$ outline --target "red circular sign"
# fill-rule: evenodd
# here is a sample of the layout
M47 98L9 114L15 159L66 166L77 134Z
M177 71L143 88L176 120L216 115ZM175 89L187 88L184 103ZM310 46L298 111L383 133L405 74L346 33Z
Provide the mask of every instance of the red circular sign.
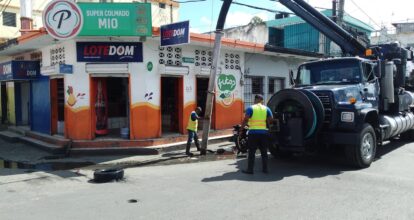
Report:
M83 19L82 12L76 3L72 1L68 0L56 0L52 1L48 4L43 12L43 22L46 29L50 35L56 39L63 40L72 38L78 35L82 28L83 24Z

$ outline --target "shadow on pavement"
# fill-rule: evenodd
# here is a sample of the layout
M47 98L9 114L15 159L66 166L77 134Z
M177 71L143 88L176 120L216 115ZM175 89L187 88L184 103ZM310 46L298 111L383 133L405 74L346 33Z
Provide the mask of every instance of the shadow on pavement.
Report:
M236 161L236 163L228 164L232 166L236 165L237 171L225 173L219 176L210 177L202 179L202 182L206 182L227 181L232 180L251 181L262 182L279 181L287 177L296 176L305 176L309 178L319 178L329 176L335 176L345 172L359 170L347 164L346 159L343 153L336 152L334 153L330 153L315 155L302 155L296 156L290 159L283 159L285 160L276 159L269 155L270 156L268 161L269 173L267 174L262 173L262 161L259 155L257 156L255 162L254 174L252 175L242 173L241 170L246 169L247 167L247 159L241 159ZM377 152L376 161L387 154L398 149L408 143L403 141L392 141L392 142L377 148Z

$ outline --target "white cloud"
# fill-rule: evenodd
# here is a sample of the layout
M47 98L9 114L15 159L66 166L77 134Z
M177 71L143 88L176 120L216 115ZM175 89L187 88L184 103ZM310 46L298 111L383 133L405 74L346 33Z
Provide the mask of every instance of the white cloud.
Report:
M255 14L251 14L244 12L240 11L236 11L234 12L230 12L227 17L226 20L226 27L231 27L245 25L249 23L254 16L258 16L259 17L263 20L266 21L270 19L272 19L271 18L270 14L266 12L262 12Z
M205 16L202 16L200 19L201 23L204 25L211 25L212 21L212 20Z

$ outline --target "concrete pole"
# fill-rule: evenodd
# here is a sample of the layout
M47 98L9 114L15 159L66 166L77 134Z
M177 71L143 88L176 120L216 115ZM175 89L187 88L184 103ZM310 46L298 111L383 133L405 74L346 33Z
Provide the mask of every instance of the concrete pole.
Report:
M222 36L226 18L231 4L233 0L224 0L222 5L216 27L215 36L215 41L213 55L213 60L212 67L210 73L208 91L206 102L205 119L203 123L203 131L201 147L200 152L201 155L206 155L208 140L211 124L211 118L213 106L215 86L218 64L220 59L221 41Z
M200 152L201 155L205 155L206 153L208 141L209 132L211 127L211 118L213 106L215 92L215 86L217 71L218 63L220 59L221 39L223 34L222 30L216 30L215 33L215 41L213 55L213 61L210 73L209 81L207 98L206 100L206 104L205 115L203 123L203 130L201 147Z

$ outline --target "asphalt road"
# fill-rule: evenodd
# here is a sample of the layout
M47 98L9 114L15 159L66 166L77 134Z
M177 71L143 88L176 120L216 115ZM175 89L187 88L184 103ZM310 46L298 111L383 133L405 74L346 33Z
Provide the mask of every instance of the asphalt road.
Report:
M270 160L270 174L260 173L260 158L256 159L256 171L253 176L242 174L239 170L246 166L246 158L236 159L232 157L223 157L217 160L200 162L197 158L172 161L158 165L125 169L125 181L100 184L88 182L92 177L92 170L78 170L27 173L17 169L0 169L0 219L162 219L400 219L414 219L414 145L396 141L378 150L378 159L367 169L355 170L347 166L340 160L329 155L319 156L302 156L289 160Z

